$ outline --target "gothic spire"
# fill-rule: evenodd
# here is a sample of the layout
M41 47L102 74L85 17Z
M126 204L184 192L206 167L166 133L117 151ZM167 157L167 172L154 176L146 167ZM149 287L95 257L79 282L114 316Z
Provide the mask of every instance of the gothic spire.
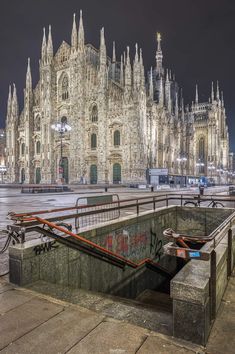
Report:
M126 64L126 54L124 50L123 55L123 63L125 67Z
M47 45L46 41L45 26L43 29L43 38L41 51L41 55L42 63L46 63L46 59Z
M162 108L164 105L164 99L163 84L163 80L162 75L160 79L159 95L159 104Z
M123 66L124 68L123 61L123 55L121 55L121 59L120 70L120 84L123 85L124 83L124 77Z
M76 15L74 12L73 17L73 21L71 37L71 42L72 52L75 52L77 48L78 40L78 36L76 22Z
M105 41L104 32L104 28L102 28L100 32L100 64L106 64L106 48Z
M175 97L175 117L178 118L178 114L179 110L178 105L178 93L176 90Z
M113 46L112 61L111 65L112 73L112 78L115 82L116 76L116 58L115 47L115 43L113 40Z
M169 113L171 113L172 108L171 105L171 84L169 78L169 73L167 69L166 74L165 90L166 106L167 108Z
M51 29L51 25L49 25L48 43L47 44L47 60L49 64L50 64L53 58L53 45L52 38Z
M13 119L17 119L18 117L18 102L16 88L15 84L13 82L13 89L12 104L11 110L12 116Z
M211 91L211 100L212 104L215 98L214 93L214 87L213 82L212 80Z
M160 75L162 74L162 64L163 56L161 48L161 34L159 33L157 33L157 43L156 60L156 68L159 76Z
M198 86L196 83L196 87L195 98L195 103L198 104Z
M126 88L131 86L132 85L131 76L132 78L132 73L130 61L129 48L129 46L127 46L126 62L125 71L125 86Z
M113 41L113 46L112 59L112 63L115 63L116 61L116 56L115 45L115 41Z
M185 114L184 109L184 105L183 92L181 88L181 118L183 122L185 117L184 112Z
M135 50L136 49L134 61L133 66L133 84L136 90L137 90L140 82L140 67L139 58L138 49L138 45L136 42L135 46Z
M172 73L170 68L169 73L169 80L172 80Z
M137 63L139 62L138 45L136 42L135 47L136 51L135 52L135 57L134 62Z
M216 99L219 100L220 100L219 86L219 82L217 80L217 86L216 95Z
M221 91L221 104L223 108L224 106L224 102L223 91Z
M166 82L169 82L169 77L168 68L166 71Z
M144 68L143 59L142 50L140 47L140 77L141 85L144 86L145 84L145 75Z
M32 90L32 80L31 71L30 62L30 58L28 58L27 70L26 77L26 91L30 93Z
M184 100L182 97L181 102L181 118L183 122L185 117L184 106Z
M152 66L150 71L149 86L149 96L152 101L154 98L153 85L153 81Z
M84 48L85 39L84 38L84 30L83 23L82 10L80 10L80 18L79 22L78 37L78 48L79 50L83 50Z
M10 120L11 114L12 98L12 92L11 85L9 85L8 101L7 102L7 120Z

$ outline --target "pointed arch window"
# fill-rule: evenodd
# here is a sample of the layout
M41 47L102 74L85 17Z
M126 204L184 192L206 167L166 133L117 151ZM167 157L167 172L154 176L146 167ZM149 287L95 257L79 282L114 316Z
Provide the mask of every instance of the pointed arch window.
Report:
M120 147L120 131L118 130L117 129L114 133L114 146L118 147L119 145Z
M40 154L41 150L41 146L40 141L37 141L36 146L36 154Z
M97 148L97 136L94 132L92 135L91 133L91 149L93 149L93 150Z
M62 83L62 100L67 100L69 97L68 88L69 90L69 83L67 75L66 74L63 78Z
M199 160L200 158L203 162L205 158L205 141L204 137L201 137L199 140Z
M25 155L25 143L22 143L21 146L21 154L22 156Z
M95 104L92 108L91 115L91 121L94 123L98 122L98 109L96 105Z

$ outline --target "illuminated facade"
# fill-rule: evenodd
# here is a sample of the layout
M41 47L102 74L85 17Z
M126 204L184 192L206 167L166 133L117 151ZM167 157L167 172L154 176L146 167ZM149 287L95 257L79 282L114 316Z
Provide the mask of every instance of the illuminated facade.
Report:
M129 49L117 60L114 46L111 60L107 55L103 28L100 34L100 49L96 49L85 41L82 16L80 16L78 32L74 15L70 46L64 40L54 56L51 29L47 38L44 30L39 70L41 78L33 90L29 60L27 69L23 111L19 114L16 87L10 87L6 123L8 182L41 183L54 183L58 180L62 146L62 160L64 179L69 183L111 183L146 182L146 168L167 168L171 176L195 176L201 174L217 178L216 172L218 168L226 169L228 164L229 139L224 104L218 87L211 92L210 102L199 103L197 91L194 104L185 107L178 85L170 71L163 68L163 56L161 48L161 36L157 35L156 65L146 74L144 67L142 52L136 44L136 53L132 63L130 58ZM59 134L51 129L51 125L61 121L62 116L71 127L71 131L64 134L61 142ZM199 170L197 164L200 159L202 163ZM214 171L208 170L213 166Z

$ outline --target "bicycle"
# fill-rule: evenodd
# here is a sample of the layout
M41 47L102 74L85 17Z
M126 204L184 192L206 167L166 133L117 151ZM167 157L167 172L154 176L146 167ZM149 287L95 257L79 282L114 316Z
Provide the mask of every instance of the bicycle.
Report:
M189 206L200 207L200 204L204 201L200 199L198 199L198 200L194 202L195 201L186 201L184 204L184 206ZM220 207L224 207L223 203L217 201L211 200L211 202L206 206L209 207L216 208Z

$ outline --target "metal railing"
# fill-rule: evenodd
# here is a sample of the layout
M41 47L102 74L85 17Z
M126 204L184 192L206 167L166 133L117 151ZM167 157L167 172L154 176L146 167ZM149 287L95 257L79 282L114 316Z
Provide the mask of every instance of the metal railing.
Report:
M113 218L117 218L126 209L132 210L138 216L141 212L141 208L150 205L151 210L155 210L162 201L167 208L170 204L172 200L183 206L184 201L198 199L203 203L213 200L222 202L235 203L235 198L223 195L219 196L210 196L169 194L167 195L162 195L121 200L117 199L109 202L91 205L80 205L77 199L76 205L72 207L43 210L35 212L19 213L9 213L9 218L16 224L8 226L8 232L13 238L15 242L21 243L25 242L25 235L33 232L50 237L70 247L75 248L92 256L103 260L121 268L128 266L132 268L137 268L143 266L148 266L170 278L173 275L149 257L138 262L134 262L118 254L100 246L95 243L90 241L83 237L78 235L78 223L80 218L93 217L92 221L97 222L99 215L106 213ZM185 241L196 241L205 242L212 241L203 251L199 251L205 256L204 260L210 260L210 285L211 307L212 319L215 318L216 310L216 256L215 247L227 234L228 238L228 276L231 276L232 262L232 232L231 228L235 221L235 211L229 217L208 236L203 235L199 238L191 235L177 235L174 240L178 237L178 241L181 240L180 245L176 243L177 250L186 249L186 253L198 251L185 246ZM65 223L66 219L71 220L75 220L74 225ZM109 220L107 214L105 221ZM176 249L173 254L177 256ZM76 231L76 233L72 231L73 227Z
M111 195L107 195L87 197L81 197L77 198L76 203L75 203L78 216L75 217L75 229L77 233L80 228L89 226L116 219L120 217L120 212L119 205L120 207L120 202L118 194L113 194ZM80 206L86 206L86 215L84 215L83 210L78 207ZM89 214L89 212L93 211L97 211L102 209L102 213ZM103 211L104 208L108 211ZM95 200L97 203L93 204Z
M116 218L123 215L120 213L126 209L131 210L133 214L139 215L144 206L150 205L149 210L156 210L157 207L161 207L173 205L179 205L183 207L184 201L194 200L200 200L200 206L204 207L208 206L201 204L206 202L217 201L231 203L235 203L235 197L229 197L226 195L216 196L201 196L197 194L180 194L162 194L162 195L133 198L120 200L118 199L114 201L90 205L78 205L77 201L75 206L60 208L40 210L39 211L20 213L9 212L8 217L10 219L16 224L24 226L30 226L38 224L33 217L30 221L30 216L46 214L52 215L46 220L53 221L60 221L68 219L73 219L106 213L110 212L111 219ZM93 218L93 222L97 224L98 217ZM171 204L172 201L177 201L177 204ZM109 221L107 216L104 221ZM163 202L165 205L158 205ZM90 226L92 223L90 219ZM75 213L69 213L73 211Z

